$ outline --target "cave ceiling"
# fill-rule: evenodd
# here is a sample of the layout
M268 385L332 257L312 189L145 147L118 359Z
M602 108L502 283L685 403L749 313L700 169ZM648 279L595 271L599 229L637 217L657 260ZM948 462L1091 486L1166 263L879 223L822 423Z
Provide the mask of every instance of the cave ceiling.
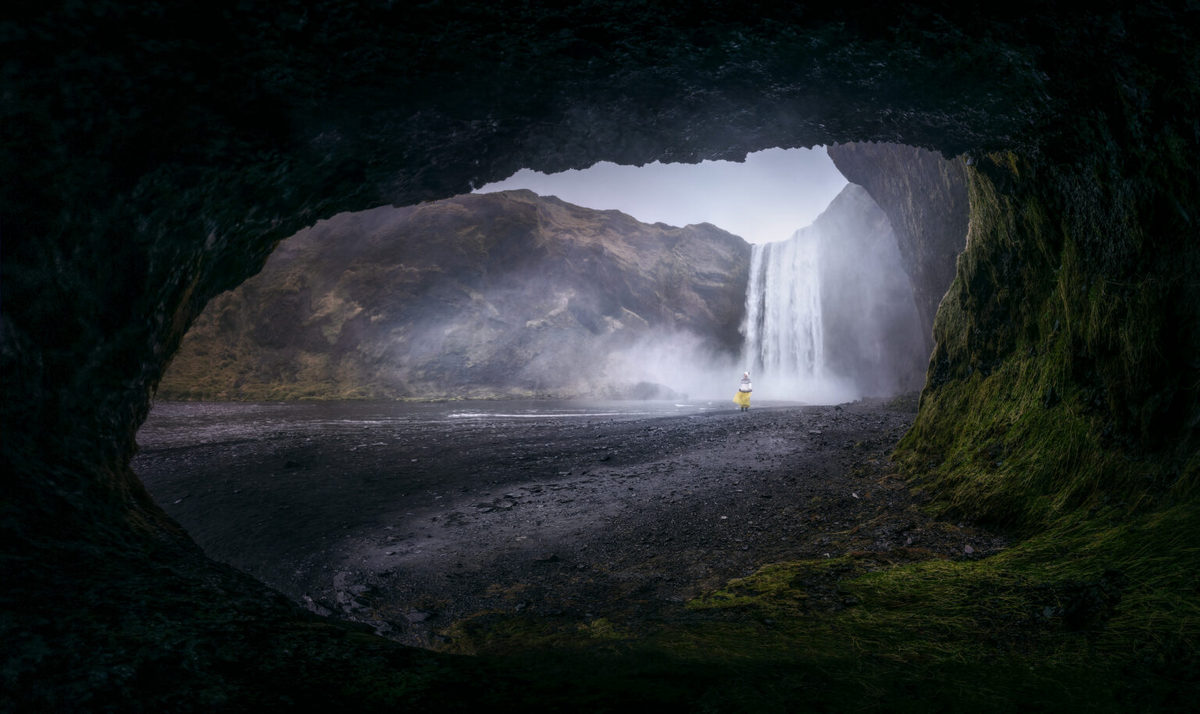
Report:
M7 179L0 201L5 223L5 305L6 423L39 425L37 439L80 439L88 444L70 451L124 459L164 365L206 300L258 271L276 242L323 217L385 204L405 205L459 194L525 167L554 172L606 160L628 164L739 158L753 150L859 141L901 142L954 156L1003 149L1064 162L1089 151L1091 135L1078 126L1112 123L1114 132L1131 131L1127 115L1149 116L1147 101L1164 102L1140 130L1151 131L1191 96L1161 89L1194 80L1194 68L1172 60L1186 49L1195 11L1099 4L1083 15L1060 3L1010 4L984 13L959 3L578 3L552 9L525 3L170 3L88 3L5 10L1 166Z

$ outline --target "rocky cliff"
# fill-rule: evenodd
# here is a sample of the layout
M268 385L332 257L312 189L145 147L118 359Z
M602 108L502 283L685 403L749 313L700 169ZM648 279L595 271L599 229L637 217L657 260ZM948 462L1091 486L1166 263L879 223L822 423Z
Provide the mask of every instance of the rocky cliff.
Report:
M948 160L937 153L915 147L893 144L850 143L829 146L828 154L839 170L848 180L865 188L887 215L900 247L904 267L910 279L921 322L921 330L927 353L932 349L933 322L938 307L954 276L956 258L966 245L969 206L967 192L966 164L963 159Z
M821 291L826 357L832 374L851 380L862 395L881 396L920 389L928 357L912 285L904 271L896 235L886 215L863 187L850 183L812 225L797 234L813 233L821 239Z
M909 278L904 272L894 233L886 216L864 188L849 183L811 224L795 232L788 240L753 246L746 313L746 363L765 393L774 397L824 403L853 400L862 396L888 396L919 389L928 358Z
M647 359L670 346L676 359L688 364L723 353L731 361L738 349L750 245L708 224L679 228L641 223L618 211L595 211L523 191L462 196L403 208L388 207L333 217L282 242L258 275L212 301L193 326L158 389L160 398L265 399L296 398L481 398L537 396L666 397L685 385L648 383Z

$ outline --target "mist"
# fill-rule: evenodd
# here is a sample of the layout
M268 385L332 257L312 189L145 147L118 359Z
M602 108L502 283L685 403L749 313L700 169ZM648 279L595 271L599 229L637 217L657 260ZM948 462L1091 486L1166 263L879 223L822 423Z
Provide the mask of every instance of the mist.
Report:
M688 332L676 332L667 334L646 336L625 348L615 350L609 354L605 366L604 379L611 384L645 383L663 386L676 394L676 398L691 401L728 401L736 390L741 374L740 360L736 355L724 354L712 348L711 340Z
M625 394L635 398L684 398L694 401L730 402L743 370L751 373L756 402L841 403L865 397L885 397L921 388L927 356L910 281L903 270L895 236L885 215L861 186L847 185L812 224L795 231L787 240L752 246L741 327L742 347L734 353L716 349L711 338L680 330L649 330L624 346L611 346L602 369L594 371L589 383L596 394ZM568 359L580 359L578 351Z
M636 168L601 162L588 169L549 174L524 169L507 180L476 189L481 193L521 187L595 209L624 211L641 221L683 225L708 222L743 238L753 247L741 328L742 342L738 350L714 350L711 339L679 330L644 335L628 346L613 347L602 367L592 369L587 382L594 391L615 394L655 392L628 387L643 382L661 386L657 393L674 392L695 399L731 399L743 370L752 373L757 399L826 404L920 389L927 357L909 279L902 269L895 237L883 213L862 188L850 185L831 162L824 147L809 149L774 149L749 154L744 162L706 161L697 165L656 163ZM560 361L552 355L543 355L543 363Z
M848 184L814 221L784 241L755 245L713 225L681 227L641 223L622 213L584 208L524 190L469 195L402 209L387 207L335 217L282 242L258 276L212 302L193 327L160 386L160 393L203 398L596 399L702 400L730 406L742 372L752 372L756 401L825 404L918 389L927 359L911 292L887 218L861 187Z

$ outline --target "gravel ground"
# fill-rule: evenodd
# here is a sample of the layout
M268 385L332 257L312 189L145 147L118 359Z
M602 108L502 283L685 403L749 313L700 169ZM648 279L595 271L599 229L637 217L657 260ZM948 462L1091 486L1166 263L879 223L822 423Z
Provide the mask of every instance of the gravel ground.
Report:
M600 616L636 629L638 622L661 617L696 595L771 562L865 551L911 558L981 558L1005 546L1004 538L966 524L935 522L919 511L920 500L892 470L886 455L912 422L915 398L887 402L866 400L839 406L763 408L629 419L481 420L305 430L278 428L251 438L235 432L207 443L146 446L132 464L157 500L212 557L244 570L319 613L367 623L384 635L414 646L438 647L449 625L478 613L501 612L587 621Z

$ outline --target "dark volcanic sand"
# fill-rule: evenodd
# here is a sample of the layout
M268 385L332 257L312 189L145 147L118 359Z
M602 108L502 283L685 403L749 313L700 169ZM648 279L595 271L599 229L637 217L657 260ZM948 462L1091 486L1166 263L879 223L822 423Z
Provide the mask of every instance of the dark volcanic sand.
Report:
M154 496L212 557L241 568L320 613L370 623L380 633L409 644L438 646L444 629L468 615L495 611L584 621L601 616L631 628L678 608L685 600L770 562L868 551L920 557L981 557L1003 546L1003 539L967 525L932 522L917 509L919 500L889 466L887 455L914 417L915 398L891 403L866 401L835 407L761 408L616 420L597 418L390 423L330 429L271 428L252 439L236 433L204 443L145 446L133 464Z

